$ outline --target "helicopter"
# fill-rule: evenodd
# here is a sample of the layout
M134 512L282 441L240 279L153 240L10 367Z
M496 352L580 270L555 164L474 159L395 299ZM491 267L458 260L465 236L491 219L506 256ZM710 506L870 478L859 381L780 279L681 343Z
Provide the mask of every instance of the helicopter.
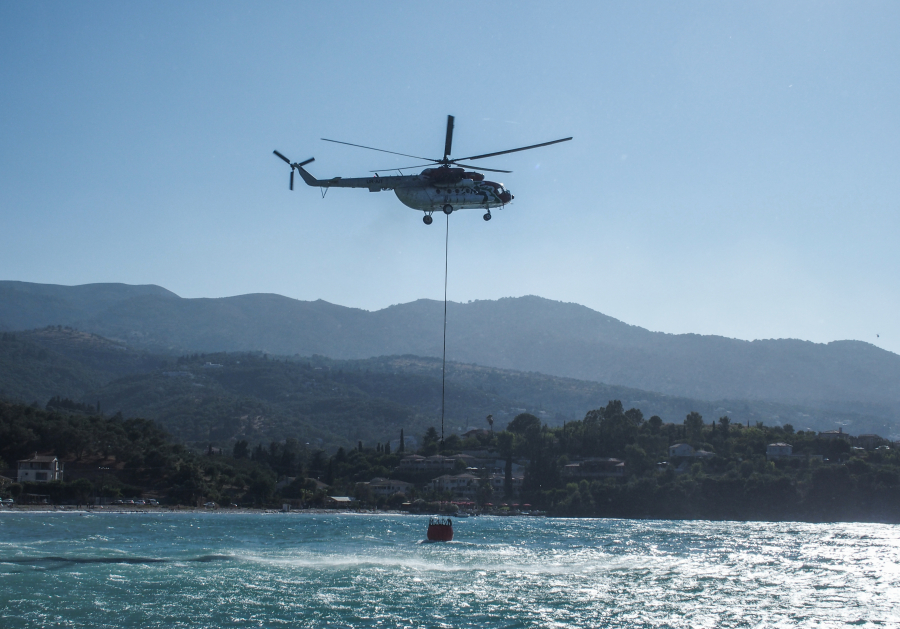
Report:
M483 173L466 170L470 169L509 174L513 171L486 168L460 163L547 146L571 140L570 137L513 149L459 158L450 159L454 126L454 116L448 115L443 159L420 157L341 141L321 138L325 141L422 160L430 163L413 166L389 169L400 171L401 175L381 176L378 171L371 171L375 177L316 179L304 167L316 160L312 158L296 164L277 150L272 152L291 167L289 189L293 190L295 169L307 185L322 188L324 196L330 188L338 187L353 188L366 188L371 192L393 190L400 201L410 208L424 212L423 221L426 225L432 224L434 211L441 210L448 216L454 211L464 209L485 209L483 220L491 220L491 208L502 208L513 200L514 196L501 183L486 181ZM404 175L401 170L418 168L429 166L416 175Z

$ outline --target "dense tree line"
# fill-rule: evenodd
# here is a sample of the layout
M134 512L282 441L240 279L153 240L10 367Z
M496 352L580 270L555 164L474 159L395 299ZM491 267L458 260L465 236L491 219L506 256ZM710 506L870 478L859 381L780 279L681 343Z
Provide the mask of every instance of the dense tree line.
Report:
M557 515L665 518L846 520L900 520L900 453L891 449L866 450L852 447L847 438L824 438L813 432L794 431L791 426L734 425L727 416L708 423L697 413L689 413L682 424L664 424L658 416L645 420L639 409L625 410L619 401L611 401L606 407L590 411L583 420L550 429L533 416L519 415L498 438L498 445L506 443L507 455L527 460L523 500ZM626 461L624 478L567 480L562 473L567 462L599 457L614 457ZM668 447L682 442L712 454L702 458L670 458ZM779 442L791 444L796 457L766 460L767 444Z
M177 443L153 421L142 419L127 419L118 414L109 417L98 414L60 412L58 405L46 409L0 401L0 466L9 467L37 452L51 453L66 463L64 482L15 484L4 489L8 495L37 494L50 497L54 501L86 501L94 497L138 497L147 493L157 494L170 503L192 505L208 500L228 504L234 501L250 504L267 504L275 494L276 472L267 464L225 456L208 456L192 451Z
M625 410L620 401L611 401L607 406L587 412L585 419L550 428L533 415L521 413L501 433L473 435L466 440L452 434L442 445L434 428L427 430L419 454L452 454L465 450L485 450L506 460L506 492L497 496L486 484L477 491L480 502L512 501L510 471L513 462L526 464L523 491L517 501L555 515L600 517L714 519L900 521L900 453L892 449L862 450L843 438L825 438L814 432L794 431L793 426L736 425L726 415L711 423L693 411L679 424L665 423L656 415L646 420L639 409ZM409 499L446 500L450 495L437 495L427 489L428 478L403 475L395 470L401 455L387 453L378 446L347 451L341 449L334 455L308 471L340 491L373 503L392 504L384 498L377 502L358 484L377 476L389 476L418 484ZM625 473L620 477L581 479L566 477L565 466L571 462L614 457L625 462ZM783 441L793 446L793 458L767 460L767 445ZM708 454L702 457L669 458L669 446L684 443Z
M794 431L791 426L739 425L724 416L711 423L696 413L689 413L682 423L664 423L657 415L646 419L638 408L625 410L620 401L586 413L585 419L550 428L533 415L521 413L502 432L484 432L465 438L452 434L442 444L435 428L425 430L418 453L426 455L479 449L506 462L507 487L498 495L487 486L478 489L480 502L511 500L510 472L513 462L526 465L521 501L554 515L603 517L900 521L900 452L887 448L866 451L841 438L826 439L814 432ZM86 501L96 496L129 497L153 492L170 503L194 505L209 500L224 504L272 506L284 501L320 506L326 494L358 497L364 504L395 507L405 501L446 499L427 490L428 475L397 472L399 461L409 451L391 451L389 444L358 442L355 448L340 448L332 455L291 438L264 443L239 440L228 450L193 451L178 443L153 421L101 415L58 398L45 408L0 402L0 468L37 452L51 452L67 462L67 482L5 487L5 493L42 493L57 501ZM577 479L566 476L567 463L610 457L626 462L622 477ZM396 478L416 485L409 495L375 499L365 484L374 477ZM669 458L669 446L683 442L710 454L702 458ZM767 461L766 446L776 442L790 443L797 457Z

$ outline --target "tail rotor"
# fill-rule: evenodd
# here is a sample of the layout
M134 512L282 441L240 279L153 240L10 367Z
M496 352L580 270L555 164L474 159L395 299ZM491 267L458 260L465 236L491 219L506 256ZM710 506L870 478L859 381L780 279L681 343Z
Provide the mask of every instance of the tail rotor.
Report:
M294 181L294 170L302 167L314 161L314 158L311 158L303 162L299 163L292 163L289 158L288 158L276 150L274 150L273 153L285 162L291 167L289 184L289 188L292 192Z

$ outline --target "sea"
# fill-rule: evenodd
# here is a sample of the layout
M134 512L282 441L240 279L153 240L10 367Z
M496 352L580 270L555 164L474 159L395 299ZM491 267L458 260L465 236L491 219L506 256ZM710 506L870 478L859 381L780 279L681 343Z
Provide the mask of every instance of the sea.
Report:
M47 627L430 627L624 627L900 627L900 526L885 524L634 520L480 516L454 520L455 539L449 543L425 542L428 517L411 515L312 513L137 513L9 512L0 512L0 626L5 629Z

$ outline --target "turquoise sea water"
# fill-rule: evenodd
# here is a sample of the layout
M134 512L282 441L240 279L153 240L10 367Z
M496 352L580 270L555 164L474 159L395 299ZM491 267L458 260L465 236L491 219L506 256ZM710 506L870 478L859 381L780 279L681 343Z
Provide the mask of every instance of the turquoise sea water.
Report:
M0 627L36 627L787 627L900 626L900 526L863 524L752 523L478 517L456 521L454 543L423 543L428 517L395 515L167 513L151 514L7 513L0 514Z

